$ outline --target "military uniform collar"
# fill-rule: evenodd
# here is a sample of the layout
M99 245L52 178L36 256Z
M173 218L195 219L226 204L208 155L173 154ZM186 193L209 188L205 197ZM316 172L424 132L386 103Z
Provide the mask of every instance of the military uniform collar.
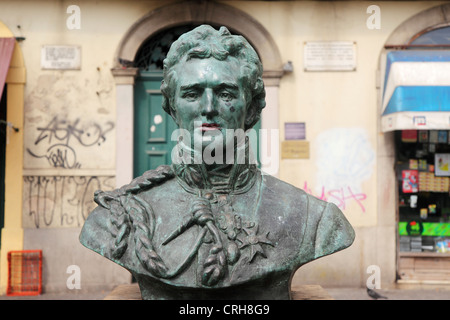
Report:
M185 190L191 193L197 194L202 191L220 194L238 194L247 192L253 185L256 179L257 168L255 164L250 164L248 160L249 148L247 143L243 146L239 147L235 149L235 161L231 164L218 164L214 166L209 166L203 162L199 163L195 163L198 155L195 150L179 142L176 146L179 158L178 163L171 164L178 181ZM236 161L237 156L243 154L239 152L245 152L245 161Z

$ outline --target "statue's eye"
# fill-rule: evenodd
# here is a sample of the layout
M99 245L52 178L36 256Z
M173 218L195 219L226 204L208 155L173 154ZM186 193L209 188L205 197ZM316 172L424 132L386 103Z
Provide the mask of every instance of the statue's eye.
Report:
M191 92L187 92L183 94L183 98L189 101L193 101L197 99L198 98L198 94L197 92L189 91Z
M219 98L223 100L224 101L230 101L235 98L234 97L233 94L232 94L228 92L224 91L220 93L219 94Z

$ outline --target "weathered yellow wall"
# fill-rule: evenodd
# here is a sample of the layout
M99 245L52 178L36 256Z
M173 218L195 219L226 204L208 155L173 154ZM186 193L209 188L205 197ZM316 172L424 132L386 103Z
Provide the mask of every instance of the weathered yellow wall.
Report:
M280 178L299 187L307 187L313 194L327 198L340 206L355 226L373 226L377 224L376 185L377 104L376 71L380 52L386 39L400 22L425 9L443 2L399 2L305 1L269 2L247 1L223 1L251 15L267 29L278 45L283 61L293 61L294 72L283 77L280 86L280 139L284 139L284 122L306 122L306 136L310 144L310 160L281 160L280 165ZM44 156L49 147L58 142L56 135L39 140L43 128L51 128L52 121L63 119L69 124L77 123L77 128L97 125L106 133L98 145L83 147L73 137L70 146L74 153L68 166L79 164L76 174L87 176L114 173L115 135L114 125L115 117L114 82L110 69L114 53L122 36L135 21L162 3L157 1L137 1L125 7L123 2L80 2L81 26L80 30L68 30L65 20L71 15L65 12L71 2L43 2L29 1L25 9L4 19L13 31L26 37L22 45L28 71L25 99L25 113L24 162L25 174L32 176L36 174L59 175L63 172L53 167ZM303 55L304 41L356 41L357 67L356 72L304 72L303 67ZM41 70L40 65L40 48L47 44L81 45L82 49L82 70L66 71ZM381 30L371 30L366 26L368 5L378 4L381 10ZM16 11L15 1L1 3L4 8Z
M417 13L445 2L444 1L220 1L245 12L262 24L277 43L283 62L292 61L295 71L282 77L279 89L279 115L280 139L284 139L284 122L306 122L306 138L310 143L310 158L302 160L280 160L280 178L301 188L306 187L314 195L323 196L339 205L359 233L357 239L366 239L345 254L352 259L359 259L355 267L348 270L349 275L362 265L362 253L367 254L367 245L379 222L377 203L379 197L377 181L377 87L376 72L380 53L387 38L401 23ZM21 247L22 227L37 228L36 221L40 227L79 227L79 213L75 211L68 221L58 218L47 224L43 222L44 216L36 217L36 197L25 189L22 202L22 167L25 177L53 177L75 175L81 180L72 181L70 192L76 195L74 203L83 197L73 188L77 184L98 175L102 180L99 185L109 187L115 171L115 129L109 125L116 119L115 88L111 70L114 54L123 35L138 19L159 6L166 5L170 1L76 1L81 10L81 30L69 30L65 22L70 15L66 11L73 1L21 1L1 1L0 5L1 19L8 28L0 28L0 33L26 37L21 44L27 75L24 96L14 96L19 106L24 98L24 109L8 110L8 121L14 122L23 117L23 130L11 138L7 153L7 171L15 173L14 182L8 175L6 183L7 200L13 192L17 200L8 202L2 241L1 266L1 286L5 285L5 250L9 247ZM82 146L73 138L69 145L76 153L80 167L68 170L52 167L46 159L32 156L28 150L43 156L47 149L58 140L54 131L53 142L48 138L40 140L41 128L47 128L56 117L85 127L94 124L107 131L101 143L90 147ZM356 41L357 55L357 70L353 72L304 72L303 67L303 55L304 41ZM82 61L81 70L67 71L42 70L40 64L42 45L81 45ZM365 23L370 15L366 12L368 5L378 5L381 10L381 29L370 30ZM333 275L323 276L319 265L306 273L310 276L327 281ZM11 86L7 89L13 94L19 92L21 86ZM346 283L344 272L339 277L339 283ZM362 279L365 272L358 269ZM334 272L339 275L343 266ZM24 180L29 187L31 180Z

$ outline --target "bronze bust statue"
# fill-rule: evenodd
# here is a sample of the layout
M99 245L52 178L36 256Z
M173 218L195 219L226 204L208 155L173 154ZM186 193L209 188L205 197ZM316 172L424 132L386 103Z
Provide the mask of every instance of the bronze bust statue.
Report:
M305 263L351 246L354 239L354 230L339 209L333 204L322 201L289 184L262 173L250 159L249 142L235 134L230 139L227 133L250 130L258 121L265 104L265 92L262 76L262 65L256 52L243 37L232 35L224 26L218 31L207 25L203 25L181 36L172 46L164 62L164 79L161 86L163 97L163 109L170 114L182 132L176 148L173 152L173 164L148 171L121 188L108 192L96 191L94 198L98 207L89 214L79 237L83 245L129 270L138 282L143 299L290 299L290 282L295 271ZM210 161L223 152L228 161Z

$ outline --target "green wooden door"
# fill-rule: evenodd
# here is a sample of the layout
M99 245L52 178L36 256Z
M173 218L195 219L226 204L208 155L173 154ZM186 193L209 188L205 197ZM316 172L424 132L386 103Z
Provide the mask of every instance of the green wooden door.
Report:
M160 88L162 77L162 72L147 72L141 71L140 75L136 80L134 92L135 101L134 120L134 177L141 175L147 170L154 169L163 164L171 164L171 152L177 141L171 141L171 137L172 133L177 127L173 120L162 108L162 96Z

